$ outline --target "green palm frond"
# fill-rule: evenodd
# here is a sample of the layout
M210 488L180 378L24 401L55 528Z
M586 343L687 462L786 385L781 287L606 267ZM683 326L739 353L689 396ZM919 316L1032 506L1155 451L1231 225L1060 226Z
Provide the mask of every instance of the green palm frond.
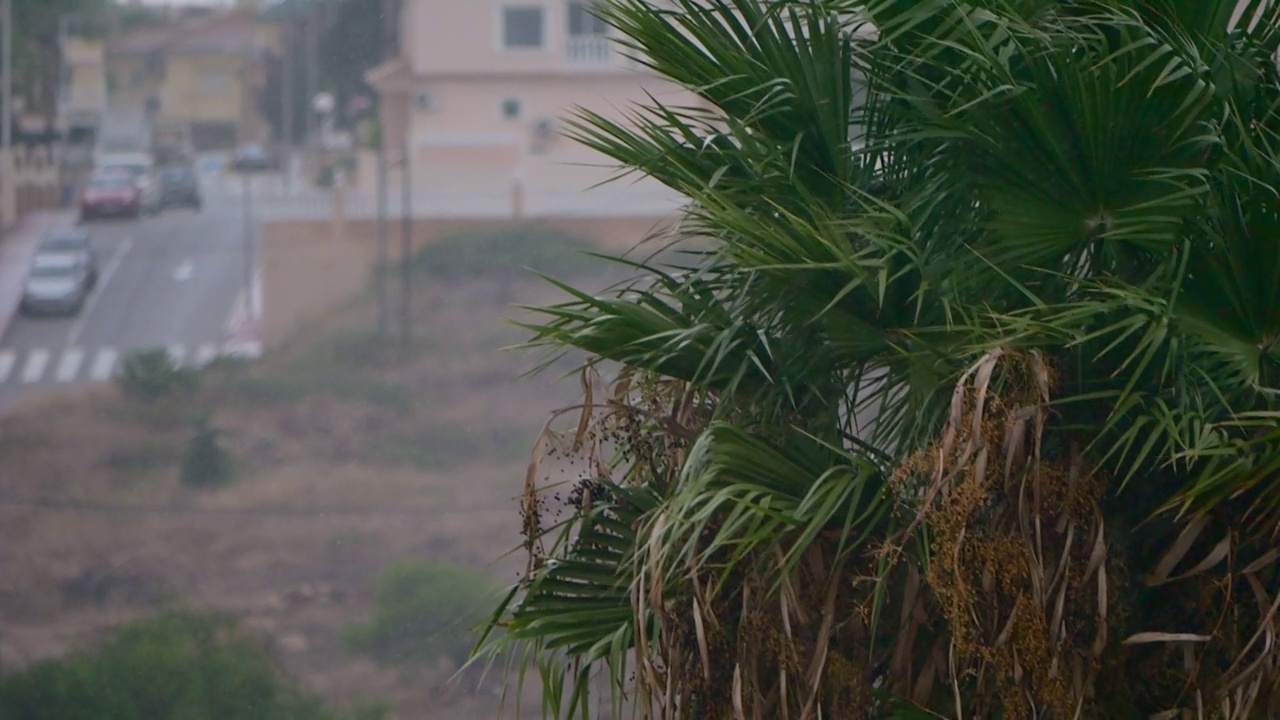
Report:
M650 522L651 530L661 528L655 545L665 553L658 563L675 579L690 572L712 574L721 585L749 559L764 561L776 584L793 571L803 552L812 545L820 533L829 532L839 538L836 561L879 532L889 506L883 469L870 460L854 457L801 433L791 432L784 447L751 435L731 424L717 423L707 429L692 448L675 491L659 517ZM782 563L775 563L774 550L782 550Z
M697 244L682 260L627 261L637 281L596 295L559 283L570 299L535 311L530 345L612 361L623 369L607 401L587 396L584 428L600 413L645 417L610 444L609 495L557 530L538 570L512 594L498 625L542 676L550 717L605 710L592 688L609 683L614 718L626 703L645 717L951 717L1075 707L1083 718L1192 712L1193 700L1234 720L1279 713L1280 650L1249 640L1280 635L1271 607L1280 576L1267 570L1280 511L1280 145L1280 5L1259 0L608 0L597 5L629 55L685 92L678 101L661 92L615 116L580 108L570 135L628 172L649 176L688 198L679 231ZM1032 658L1045 644L1078 650L1107 665L1097 674L1038 666ZM966 634L964 587L990 600L991 638ZM991 661L1013 645L1022 672L1009 688L993 686ZM1228 536L1200 537L1208 522Z

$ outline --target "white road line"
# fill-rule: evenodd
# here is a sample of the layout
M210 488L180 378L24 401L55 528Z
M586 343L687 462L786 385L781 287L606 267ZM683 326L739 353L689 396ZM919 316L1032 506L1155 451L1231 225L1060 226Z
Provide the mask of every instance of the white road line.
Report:
M173 272L173 278L178 282L185 282L191 279L194 273L194 264L192 260L188 259L178 265Z
M109 348L101 348L98 352L90 372L90 379L95 382L104 382L109 380L115 368L117 356L116 350Z
M74 380L79 370L84 357L84 352L79 348L68 348L63 354L55 375L56 382L61 383L68 383Z
M215 344L203 344L198 349L195 358L195 363L197 367L202 367L209 364L217 357L218 349Z
M16 352L9 350L0 352L0 384L7 382L12 371L16 363Z
M47 350L41 349L36 349L31 351L23 370L21 378L22 382L26 384L32 384L38 382L43 376L46 368L50 359L50 354Z
M68 333L66 342L67 346L75 345L98 298L109 283L112 276L116 273L133 242L132 238L126 237L99 276L95 287L84 306L81 310L77 319Z
M172 361L175 366L182 366L186 353L185 348L181 345L175 344L168 347L168 352Z

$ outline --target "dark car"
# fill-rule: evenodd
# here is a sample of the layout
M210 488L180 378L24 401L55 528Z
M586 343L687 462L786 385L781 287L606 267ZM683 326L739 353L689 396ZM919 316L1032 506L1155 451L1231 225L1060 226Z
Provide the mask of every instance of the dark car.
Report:
M187 166L169 166L161 169L159 173L160 181L160 203L162 207L191 207L199 210L202 205L202 201L198 177L193 169Z
M84 221L107 216L139 217L143 209L142 191L134 177L124 172L102 172L94 175L87 184L82 197L81 206L81 216Z
M232 166L234 170L242 172L249 171L264 171L272 169L273 163L271 156L264 148L258 145L247 145L238 149L232 161Z
M84 306L93 284L92 276L85 262L79 258L67 255L57 255L45 256L37 255L34 259L24 285L19 310L27 315L50 314L77 314Z

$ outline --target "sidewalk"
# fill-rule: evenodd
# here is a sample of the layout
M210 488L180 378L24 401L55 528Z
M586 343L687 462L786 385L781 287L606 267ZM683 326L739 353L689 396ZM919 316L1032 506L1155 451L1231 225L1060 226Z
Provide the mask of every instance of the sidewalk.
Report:
M53 229L74 226L77 214L73 211L39 211L28 214L17 228L0 238L0 340L4 337L21 300L24 282L34 250L45 233Z

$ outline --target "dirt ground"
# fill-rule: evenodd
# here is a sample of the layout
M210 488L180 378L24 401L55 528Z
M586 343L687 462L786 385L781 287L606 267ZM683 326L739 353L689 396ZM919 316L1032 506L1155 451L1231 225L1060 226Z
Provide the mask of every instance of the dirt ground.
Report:
M35 398L0 423L0 664L7 672L93 641L114 624L173 604L231 612L272 641L286 668L337 708L370 699L391 702L395 718L477 718L497 715L497 682L474 692L446 685L447 668L383 667L345 652L338 638L343 627L367 617L377 576L389 563L406 558L447 560L485 569L504 585L517 580L518 558L498 559L520 543L516 502L532 442L550 410L574 400L576 387L553 372L522 380L536 356L500 350L526 336L507 321L522 314L512 305L556 301L557 292L530 274L472 274L456 279L426 277L417 290L414 348L407 360L377 340L374 305L369 298L351 304L287 350L247 368L208 372L195 398L152 406L125 399L112 385ZM236 458L237 480L216 491L188 489L179 483L179 462L198 413L207 411ZM616 276L596 269L574 279L582 287L601 288ZM536 698L529 697L526 711L537 714Z

